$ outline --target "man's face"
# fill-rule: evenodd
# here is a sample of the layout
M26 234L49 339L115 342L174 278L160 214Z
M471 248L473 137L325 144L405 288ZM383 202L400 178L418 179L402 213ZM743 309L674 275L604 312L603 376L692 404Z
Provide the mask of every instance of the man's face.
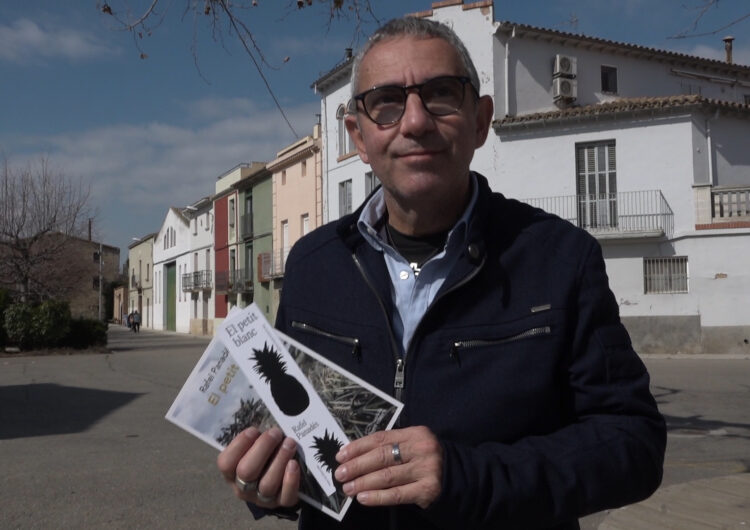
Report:
M360 107L357 116L347 116L346 125L363 161L369 163L383 185L387 200L394 200L407 210L419 204L438 208L464 206L469 186L469 166L476 148L482 145L486 138L492 114L492 100L487 96L477 101L472 89L467 85L463 105L458 112L444 116L432 116L423 106L416 91L409 91L404 114L396 124L379 125L370 120ZM357 93L382 85L414 85L441 76L462 76L467 75L453 46L440 38L428 38L398 37L375 44L364 57L360 66Z

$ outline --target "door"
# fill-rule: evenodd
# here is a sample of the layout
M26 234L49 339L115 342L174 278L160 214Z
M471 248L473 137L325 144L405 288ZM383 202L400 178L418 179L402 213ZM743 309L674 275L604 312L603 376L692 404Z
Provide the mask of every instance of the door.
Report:
M598 229L617 228L617 199L615 141L608 141L588 144L577 144L576 151L578 222L580 227Z
M176 296L177 292L176 287L176 266L175 262L170 264L166 265L165 299L165 330L176 331Z

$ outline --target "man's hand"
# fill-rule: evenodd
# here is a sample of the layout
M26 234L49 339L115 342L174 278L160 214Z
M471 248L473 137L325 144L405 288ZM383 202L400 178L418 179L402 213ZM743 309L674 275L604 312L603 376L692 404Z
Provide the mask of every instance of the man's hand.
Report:
M278 427L274 427L262 433L256 427L250 427L238 435L218 456L217 464L225 480L232 484L236 497L264 508L292 507L298 503L298 493L300 481L300 470L298 462L294 458L296 451L296 444L292 438L284 438L282 431ZM240 488L237 480L246 484L245 488Z
M343 484L343 491L350 496L355 496L360 503L367 506L376 506L406 504L415 504L425 509L439 496L441 489L443 462L443 452L442 447L432 432L426 427L410 427L403 429L396 429L389 431L380 431L351 442L341 449L336 458L340 464L335 473L335 478ZM400 453L401 463L397 462L394 456L394 447L396 443Z

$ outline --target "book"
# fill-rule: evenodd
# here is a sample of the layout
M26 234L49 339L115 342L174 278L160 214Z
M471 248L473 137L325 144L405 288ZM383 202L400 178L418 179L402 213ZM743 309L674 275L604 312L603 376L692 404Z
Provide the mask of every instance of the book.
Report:
M324 488L319 479L320 471L326 473L329 482L333 469L326 467L323 452L335 454L339 446L333 439L330 422L331 417L345 437L350 440L378 431L392 428L403 406L400 402L298 342L271 327L256 307L250 306L244 310L234 310L226 319L190 374L166 415L166 419L220 451L238 434L251 425L265 431L277 423L286 434L298 440L298 457L301 471L300 499L339 521L343 518L352 501L337 488ZM319 399L324 410L314 407L287 421L290 417L282 412L273 413L274 405L268 406L269 385L254 368L257 362L255 350L262 352L264 348L280 356L287 372L297 374L306 392L311 390L311 403ZM322 434L313 449L312 457L302 446L302 438L315 439L314 433ZM226 346L227 339L248 335L252 329L256 331L253 337ZM240 331L239 322L247 322Z

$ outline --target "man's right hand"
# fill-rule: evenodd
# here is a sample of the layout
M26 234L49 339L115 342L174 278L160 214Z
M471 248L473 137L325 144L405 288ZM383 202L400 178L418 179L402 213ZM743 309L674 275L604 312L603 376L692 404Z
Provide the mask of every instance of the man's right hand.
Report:
M291 438L285 437L279 427L274 427L262 433L256 427L250 427L238 435L218 456L217 464L225 480L231 484L237 497L263 508L291 507L297 505L300 480L300 470L298 462L294 458L296 451L296 442ZM237 482L238 478L247 485L243 491Z

